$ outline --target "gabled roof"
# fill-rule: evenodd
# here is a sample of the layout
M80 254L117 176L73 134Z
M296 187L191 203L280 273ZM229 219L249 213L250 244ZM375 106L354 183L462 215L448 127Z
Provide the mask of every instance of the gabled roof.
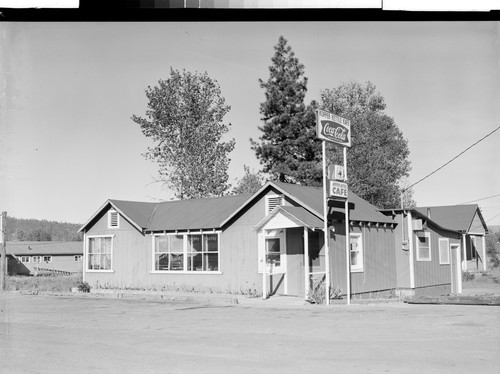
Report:
M91 226L101 217L104 212L111 208L116 210L141 232L150 231L220 229L246 207L261 197L262 193L273 188L304 209L303 211L294 210L294 214L301 215L297 218L312 221L310 216L305 213L311 213L323 221L323 192L322 188L291 184L279 182L267 182L261 189L252 195L242 195L161 202L157 203L114 200L108 200L78 231L82 231ZM354 209L350 211L349 219L355 221L395 224L393 220L379 212L377 208L349 191L349 202L354 204Z
M266 190L273 187L293 201L305 208L308 211L316 215L318 218L323 219L323 189L320 187L305 186L280 182L269 181L244 204L240 208L240 210ZM354 203L355 207L350 212L349 220L366 222L389 223L395 223L392 219L379 212L377 207L369 203L349 190L349 202ZM233 217L240 211L235 211L223 224L229 221Z
M65 242L52 242L48 241L44 242L40 241L8 241L6 244L6 252L7 254L19 256L24 255L79 255L83 254L83 242L79 241Z
M453 230L465 233L477 231L477 227L471 227L476 214L477 214L486 233L489 231L477 204L471 204L463 205L442 206L424 207L420 207L414 208L419 212L424 215L429 217L432 220L442 226Z
M324 224L322 220L302 207L288 206L277 206L274 210L259 222L254 228L254 230L258 230L270 220L280 213L294 222L299 226L307 227L313 229L322 229Z
M212 198L181 200L153 203L154 202L141 202L117 200L108 200L78 231L82 231L93 224L96 219L101 216L102 212L108 209L113 208L126 218L128 221L140 231L186 230L195 230L220 228L227 217L244 203L251 195L239 195L237 196L231 196Z
M383 214L388 215L394 216L396 214L401 214L402 212L406 213L407 212L411 212L414 218L421 219L429 223L442 230L456 234L460 234L459 230L455 230L445 226L430 218L425 214L423 214L415 208L394 208L392 209L386 209L380 210Z

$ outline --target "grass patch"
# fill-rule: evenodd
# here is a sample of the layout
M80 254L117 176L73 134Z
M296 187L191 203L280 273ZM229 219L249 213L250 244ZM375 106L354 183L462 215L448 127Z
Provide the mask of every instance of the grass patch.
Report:
M10 276L6 278L6 290L9 291L44 292L70 292L73 287L78 287L78 285L82 283L82 274L77 275L57 275L37 277L29 276Z

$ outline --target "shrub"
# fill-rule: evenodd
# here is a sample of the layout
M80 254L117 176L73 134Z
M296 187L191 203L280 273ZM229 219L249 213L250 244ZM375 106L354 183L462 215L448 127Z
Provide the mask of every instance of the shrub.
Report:
M88 293L89 293L91 288L89 284L87 282L83 281L80 282L76 285L78 286L76 286L79 292Z
M462 273L462 280L465 282L471 281L475 279L475 275L473 273L466 271Z

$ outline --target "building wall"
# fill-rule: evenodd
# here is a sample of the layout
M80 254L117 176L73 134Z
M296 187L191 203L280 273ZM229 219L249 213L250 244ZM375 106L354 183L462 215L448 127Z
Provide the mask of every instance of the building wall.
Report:
M396 263L394 253L394 229L387 227L371 225L372 226L363 225L361 226L350 226L350 233L361 233L363 244L363 272L351 272L351 293L355 294L395 289L397 287L396 274ZM347 289L347 281L346 276L347 272L345 240L345 225L342 223L335 223L335 232L331 233L330 248L330 255L331 287L341 289L344 295Z
M450 244L460 243L460 235L451 233L440 229L432 225L428 225L427 229L430 233L431 251L431 261L417 261L417 236L414 231L412 237L414 248L415 280L415 288L444 285L451 285L451 264L440 264L439 255L439 238L448 238Z
M258 271L257 232L252 229L265 216L265 203L263 197L235 218L229 226L221 232L219 245L220 267L219 272L209 273L166 273L153 273L153 240L151 234L143 235L120 215L120 228L107 229L107 213L103 214L85 236L87 238L93 235L113 235L113 272L85 271L85 279L93 288L141 289L203 291L241 293L262 293L262 277ZM274 279L274 283L278 284L278 279Z
M16 256L16 259L12 256L8 256L8 273L11 275L33 275L45 273L45 270L39 270L43 269L61 271L75 273L81 273L83 269L83 261L75 261L75 254L59 254L55 255L44 253L46 254L37 254L29 255L30 259L30 262L21 262L21 256ZM38 256L42 257L41 262L36 264L32 262L34 256ZM51 262L42 261L44 256L51 256ZM40 268L37 270L34 268Z

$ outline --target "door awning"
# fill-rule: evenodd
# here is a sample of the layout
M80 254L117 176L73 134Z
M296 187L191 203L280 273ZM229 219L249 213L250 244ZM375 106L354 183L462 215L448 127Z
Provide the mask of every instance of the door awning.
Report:
M284 226L281 228L292 227L307 227L314 230L317 229L323 229L323 220L319 218L302 207L288 206L277 206L274 210L258 223L253 229L254 231L258 231L272 221L278 221L277 218L285 218L280 222Z

